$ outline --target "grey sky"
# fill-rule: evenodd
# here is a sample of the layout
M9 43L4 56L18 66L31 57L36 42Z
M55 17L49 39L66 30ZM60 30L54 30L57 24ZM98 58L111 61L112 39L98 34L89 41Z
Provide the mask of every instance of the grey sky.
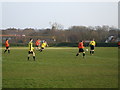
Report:
M2 28L7 28L11 27L20 28L48 28L50 27L49 22L56 22L63 25L65 27L63 28L68 28L71 26L76 25L93 26L102 25L106 25L118 27L118 3L116 2L6 2L2 3Z

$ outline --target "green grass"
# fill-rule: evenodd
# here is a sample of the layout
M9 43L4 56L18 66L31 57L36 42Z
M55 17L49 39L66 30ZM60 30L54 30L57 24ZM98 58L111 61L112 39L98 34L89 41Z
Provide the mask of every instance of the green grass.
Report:
M77 57L75 56L79 49L75 48L65 48L57 49L47 48L41 53L35 50L36 54L36 61L33 61L31 56L30 61L27 61L27 54L28 50L24 48L20 48L16 49L15 48L11 49L11 53L9 55L8 53L2 54L3 61L2 62L3 78L2 76L3 84L3 88L117 88L118 86L118 52L117 48L113 47L105 47L107 48L101 47L97 48L96 46L95 55L91 56L90 57L89 52L86 52L86 57L84 60L81 55Z

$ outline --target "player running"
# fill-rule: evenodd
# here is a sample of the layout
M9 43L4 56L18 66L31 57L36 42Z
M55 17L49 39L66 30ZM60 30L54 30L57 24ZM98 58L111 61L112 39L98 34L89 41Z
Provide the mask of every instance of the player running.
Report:
M29 47L28 56L28 61L31 55L32 55L35 62L35 54L33 44L32 40L33 42L33 39L31 37L29 44L28 43Z
M4 54L7 50L8 52L9 54L10 52L10 50L9 45L10 47L9 41L10 40L6 39L5 44L6 48L4 52Z
M37 39L36 43L35 41L36 49L36 50L40 50L40 46L41 42L40 44L41 40L40 39Z
M42 52L45 48L46 47L49 45L47 44L46 40L43 40L43 42L41 46L40 52Z
M77 54L75 55L77 56L81 53L83 53L83 59L85 57L85 53L84 48L83 41L80 41L78 45L79 50Z
M93 38L92 42L91 40L89 44L90 46L90 55L93 55L94 54L94 50L96 43Z
M118 47L120 50L120 41L118 41Z

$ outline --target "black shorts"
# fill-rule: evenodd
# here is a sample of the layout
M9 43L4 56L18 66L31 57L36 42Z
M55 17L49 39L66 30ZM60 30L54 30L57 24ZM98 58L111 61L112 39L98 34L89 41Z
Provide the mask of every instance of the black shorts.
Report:
M83 48L79 48L79 52L84 52L84 49Z
M91 45L90 48L92 50L94 50L94 45Z
M33 51L28 51L28 54L33 54Z
M8 47L10 46L6 47L6 49L10 48Z
M35 46L38 47L38 45Z
M44 47L41 47L41 49L44 49Z

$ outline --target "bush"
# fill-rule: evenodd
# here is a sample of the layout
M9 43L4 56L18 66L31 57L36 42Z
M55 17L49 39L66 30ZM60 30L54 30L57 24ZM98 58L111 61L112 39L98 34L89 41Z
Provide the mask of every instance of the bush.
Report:
M117 47L117 43L97 43L96 46L99 47Z
M48 45L50 46L53 47L51 46L60 47L77 47L78 45L78 43L68 43L64 42L66 43L60 43L52 44ZM96 43L96 47L117 47L117 43ZM89 46L89 43L84 43L84 46L87 47Z

